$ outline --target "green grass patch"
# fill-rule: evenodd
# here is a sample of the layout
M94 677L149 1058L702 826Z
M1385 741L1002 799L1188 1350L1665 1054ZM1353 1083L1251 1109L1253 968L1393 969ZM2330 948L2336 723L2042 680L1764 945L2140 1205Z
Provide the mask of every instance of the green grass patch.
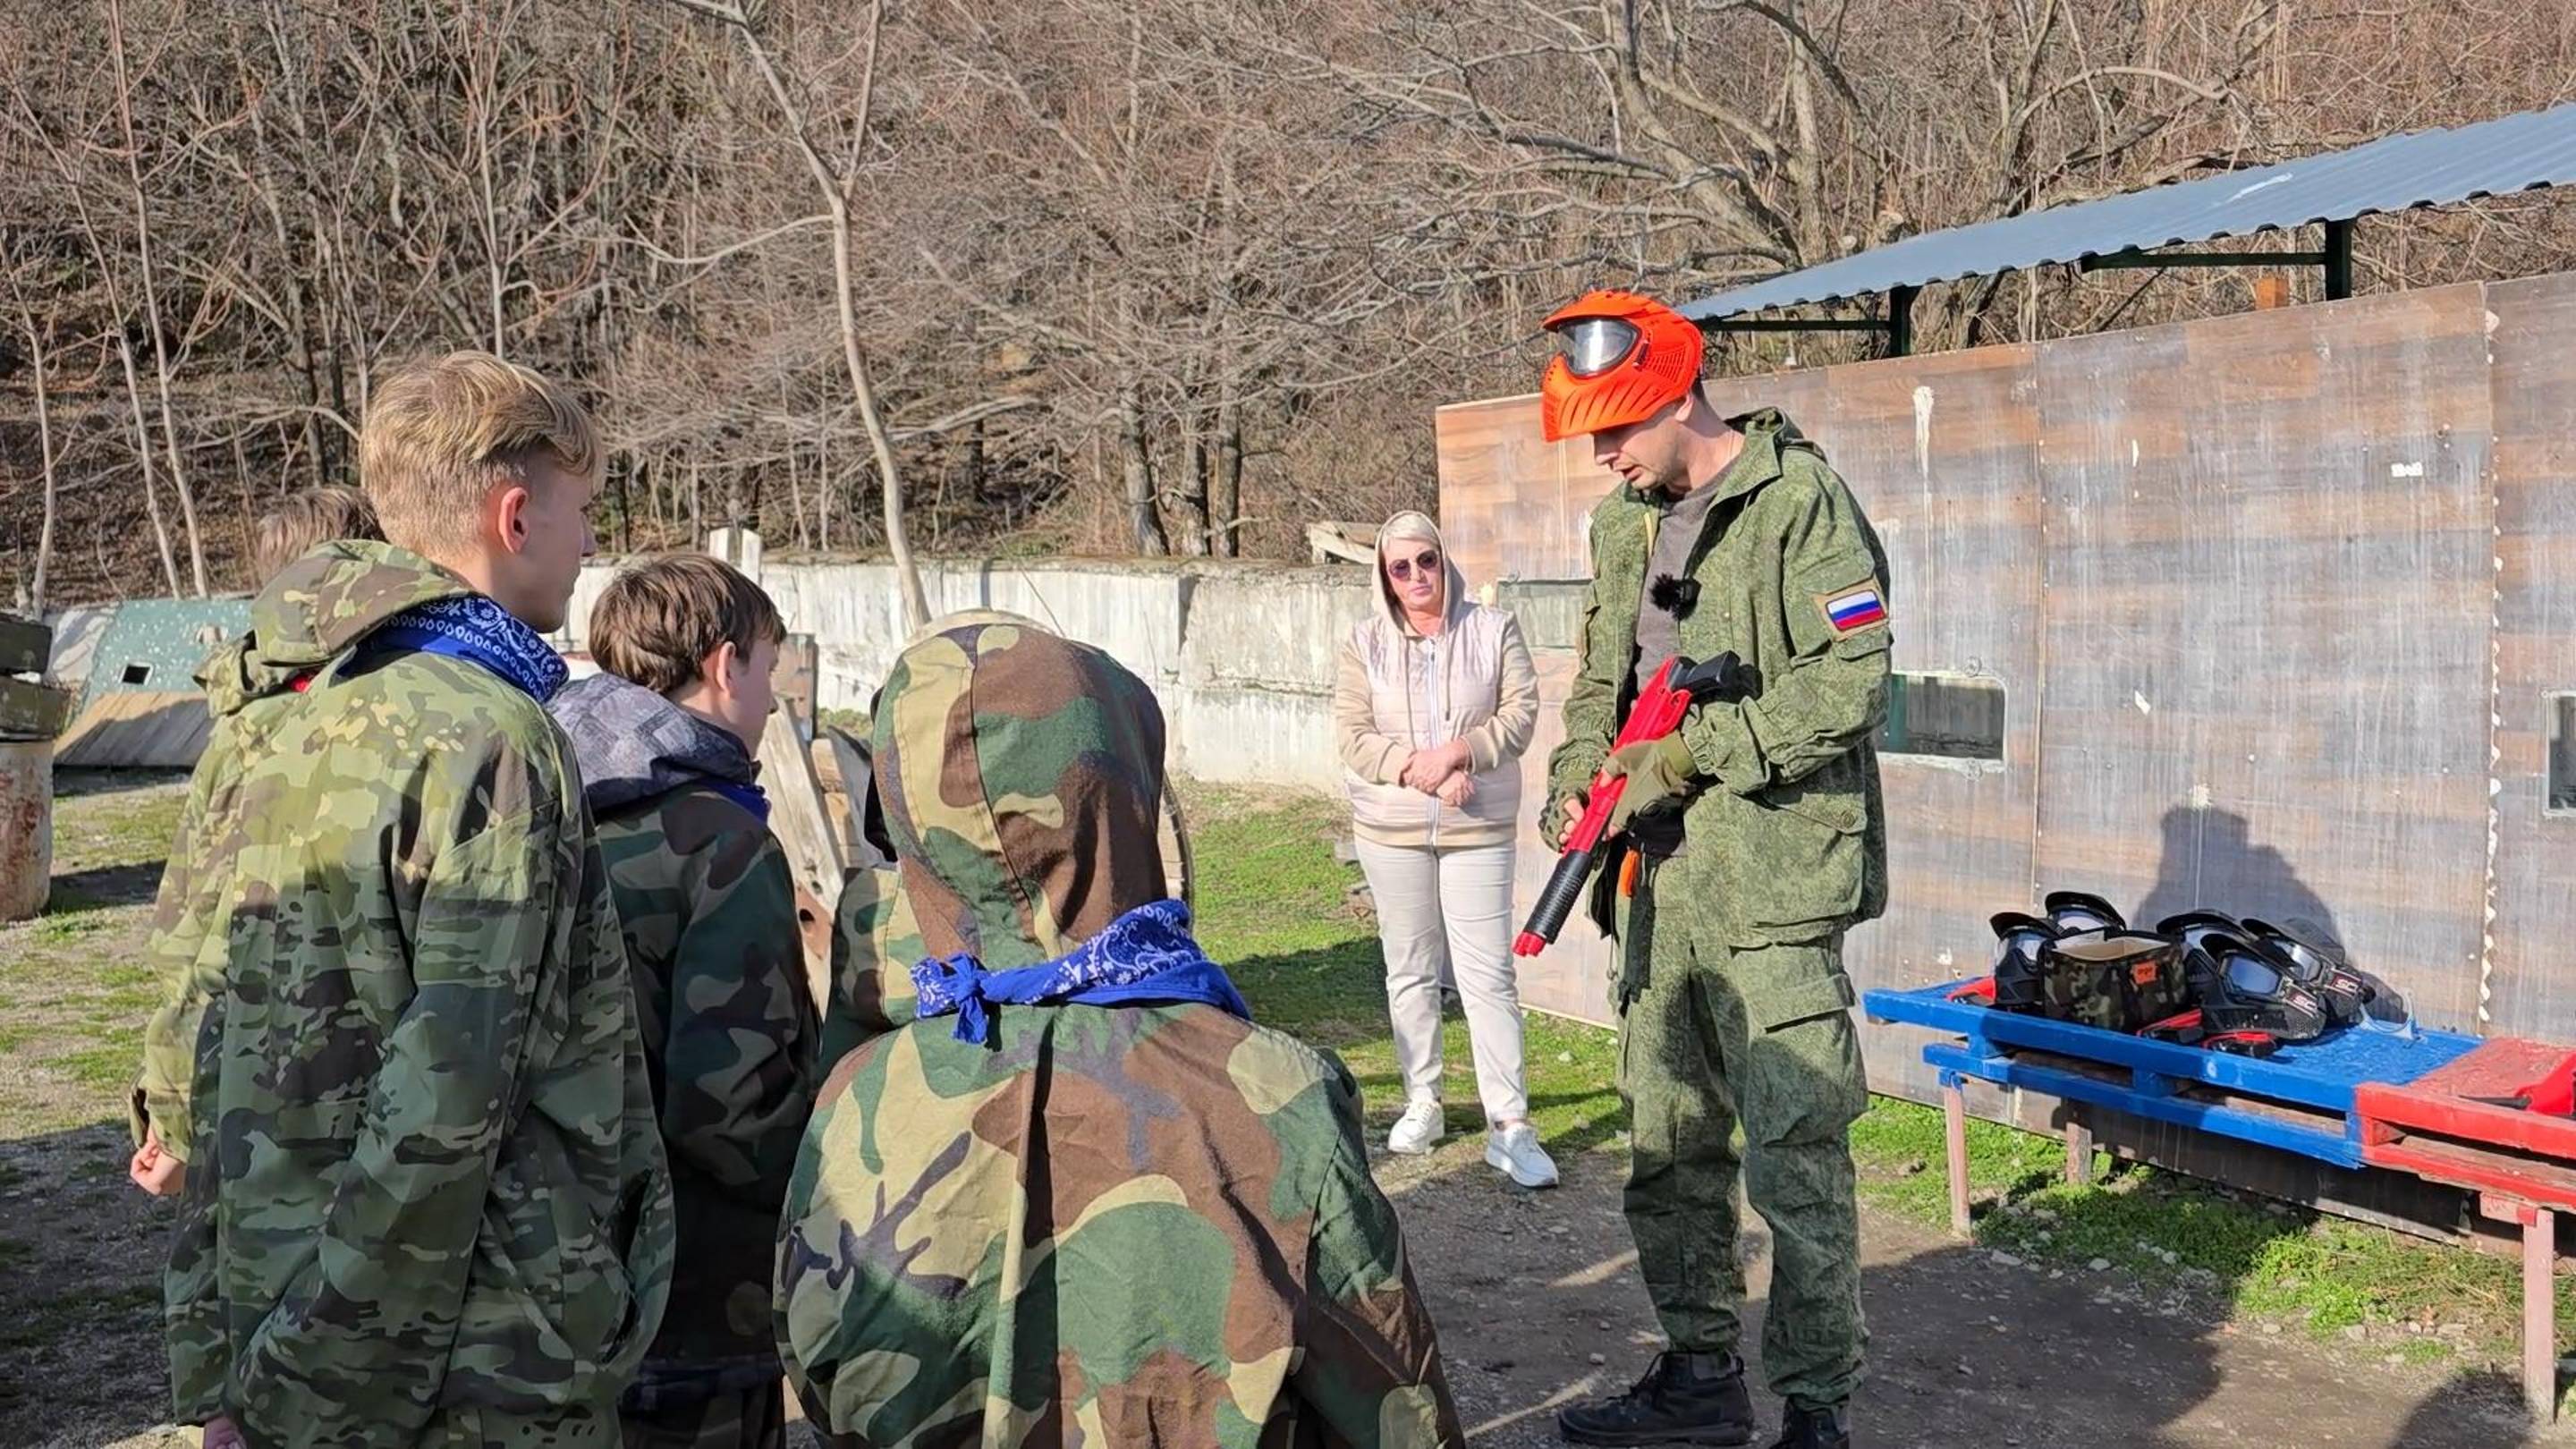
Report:
M1334 859L1333 841L1346 830L1347 809L1340 800L1320 795L1255 794L1199 785L1184 798L1191 829L1195 891L1205 944L1215 958L1228 965L1261 1021L1336 1051L1358 1079L1371 1121L1388 1123L1404 1104L1387 1017L1382 957L1372 921L1349 908L1348 892L1361 872ZM1625 1125L1616 1090L1616 1040L1613 1033L1533 1013L1525 1030L1525 1073L1533 1124L1553 1152L1580 1150L1610 1141ZM1444 1097L1452 1133L1481 1130L1468 1035L1455 1013L1444 1025Z

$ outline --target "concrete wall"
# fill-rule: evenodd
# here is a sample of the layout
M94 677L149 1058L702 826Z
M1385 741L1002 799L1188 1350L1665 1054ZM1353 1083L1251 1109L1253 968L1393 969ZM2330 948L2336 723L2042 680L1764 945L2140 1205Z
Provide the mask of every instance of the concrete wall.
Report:
M1155 688L1166 712L1176 770L1211 782L1284 784L1337 792L1341 787L1330 738L1329 697L1337 645L1370 603L1364 571L1356 567L1294 568L1261 564L1031 563L943 559L923 562L924 585L934 612L988 607L1023 614L1112 653ZM904 641L900 596L890 564L779 560L773 555L756 568L794 631L814 635L819 653L817 702L824 709L865 709ZM617 567L604 560L585 571L561 645L580 649L589 609Z

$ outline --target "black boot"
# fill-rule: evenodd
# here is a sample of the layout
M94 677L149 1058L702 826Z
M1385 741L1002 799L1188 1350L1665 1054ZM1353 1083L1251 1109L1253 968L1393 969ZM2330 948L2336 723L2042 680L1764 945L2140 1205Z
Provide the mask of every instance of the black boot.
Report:
M1851 1449L1846 1406L1838 1405L1828 1409L1806 1409L1793 1404L1787 1408L1781 1437L1771 1449Z
M1754 1418L1740 1360L1732 1355L1699 1354L1669 1351L1659 1354L1645 1375L1623 1395L1581 1403L1560 1411L1557 1420L1560 1435L1569 1442L1586 1445L1629 1446L1677 1443L1714 1446L1740 1446L1750 1442Z

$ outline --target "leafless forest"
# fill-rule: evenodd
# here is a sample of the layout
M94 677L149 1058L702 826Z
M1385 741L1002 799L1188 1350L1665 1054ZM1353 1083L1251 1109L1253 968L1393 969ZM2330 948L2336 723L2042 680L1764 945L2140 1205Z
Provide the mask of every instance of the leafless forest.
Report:
M474 344L581 381L615 447L602 528L610 548L652 548L748 518L780 549L1294 555L1310 520L1369 517L1432 495L1431 408L1533 385L1539 317L1583 286L1634 283L1676 299L1950 225L2561 101L2576 80L2576 5L2566 0L542 0L10 0L0 30L0 605L242 588L245 521L280 492L345 478L372 378L410 354ZM1928 289L1918 310L1920 348L2050 336L2249 306L2251 273L2046 271ZM2357 282L2366 292L2567 267L2576 208L2543 193L2363 224ZM1861 355L1865 333L1730 341L1718 361L1733 371Z

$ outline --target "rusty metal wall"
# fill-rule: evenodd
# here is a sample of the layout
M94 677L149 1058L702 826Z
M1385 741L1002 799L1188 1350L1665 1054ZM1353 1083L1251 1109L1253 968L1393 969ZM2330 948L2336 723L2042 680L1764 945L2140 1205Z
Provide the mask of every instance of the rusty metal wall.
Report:
M2576 438L2576 276L2383 296L2038 344L1858 364L1713 384L1720 407L1778 404L1822 444L1879 526L1889 551L1898 670L1992 677L2007 691L2002 762L1888 758L1892 903L1886 919L1854 934L1849 956L1865 985L1912 985L1980 972L1991 941L1983 918L2058 885L2098 888L2143 919L2194 905L2319 919L2444 1026L2576 1037L2576 991L2560 986L2548 945L2576 937L2576 896L2550 868L2576 839L2576 814L2545 805L2548 696L2576 686ZM1471 580L1583 578L1582 518L1609 483L1579 446L1540 443L1532 398L1452 406L1439 412L1443 527ZM1532 1003L1600 1021L1606 951L1592 942L1535 968ZM1869 1063L1881 1087L1921 1094L1918 1034L1871 1030ZM1523 890L1533 894L1547 861L1525 836ZM1562 680L1571 656L1542 650L1542 676Z

